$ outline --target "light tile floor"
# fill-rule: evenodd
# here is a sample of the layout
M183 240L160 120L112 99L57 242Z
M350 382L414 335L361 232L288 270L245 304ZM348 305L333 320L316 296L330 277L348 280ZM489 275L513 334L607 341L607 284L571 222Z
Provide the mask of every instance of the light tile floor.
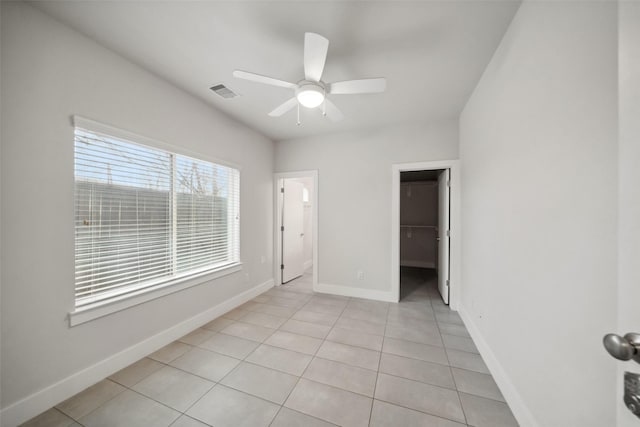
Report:
M403 287L403 301L397 304L313 293L309 274L288 284L274 288L128 367L29 421L24 426L106 426L241 427L344 426L509 427L518 425L458 315L441 302L434 279L413 277Z

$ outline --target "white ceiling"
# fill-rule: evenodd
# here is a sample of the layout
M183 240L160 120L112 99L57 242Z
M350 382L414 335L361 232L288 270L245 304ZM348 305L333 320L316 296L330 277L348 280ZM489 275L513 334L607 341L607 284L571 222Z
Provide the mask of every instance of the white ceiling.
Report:
M274 140L369 128L401 123L457 118L508 26L520 3L516 1L376 1L316 1L281 2L155 1L126 2L106 1L49 1L32 3L38 8ZM366 95L335 95L331 98L347 117L339 123L328 122L317 110L302 110L302 126L296 126L295 109L279 118L270 118L267 113L292 96L291 90L262 85L233 78L232 71L237 68L293 82L303 79L303 38L306 31L316 32L331 40L323 80L327 82L368 77L387 77L387 90L384 94ZM208 89L220 82L242 95L227 101Z

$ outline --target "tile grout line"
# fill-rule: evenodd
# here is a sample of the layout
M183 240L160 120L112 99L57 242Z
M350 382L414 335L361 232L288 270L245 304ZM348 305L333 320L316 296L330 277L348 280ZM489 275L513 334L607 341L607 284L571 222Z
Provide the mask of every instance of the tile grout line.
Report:
M458 422L458 420L454 420L450 418L443 417L443 416L427 412L417 409L404 406L395 402L389 402L382 399L377 399L382 401L414 411L433 416L443 419ZM453 390L442 386L424 382L406 378L397 376L392 374L385 373L385 375L393 376L397 378L403 379L420 383L440 388L447 390L454 391L458 394L458 400L459 396L457 389ZM455 385L455 383L451 369L451 365L443 365L433 362L424 361L424 362L437 364L441 366L445 366L448 368ZM432 300L433 300L429 295L428 299L428 303L433 309ZM448 356L445 348L445 355L447 358L448 363L449 361ZM407 357L408 358L415 360L423 361L424 360ZM466 417L463 410L463 415L465 418L464 424L466 424ZM436 321L436 326L438 326L438 333L440 333L439 328ZM404 355L399 357L405 357ZM462 408L462 405L459 406Z
M161 402L152 397L146 395L133 389L133 387L163 368L161 368L146 376L135 383L130 387L122 385L131 391L143 397L151 400L170 409L179 413L180 414L169 426L173 425L182 415L187 416L186 412L197 402L214 388L219 383L195 374L173 366L169 364L195 348L201 348L190 344L182 343L191 347L191 348L184 353L172 359L167 363L152 359L147 356L144 357L164 365L164 367L169 367L213 383L210 388L206 391L189 406L185 411L181 411L168 405L168 404ZM179 341L177 340L173 342Z
M278 331L280 327L278 327L267 337L264 340L260 342L258 346L246 355L236 367L230 371L224 376L222 377L218 383L225 387L228 387L237 391L248 395L254 397L259 398L275 405L275 403L249 393L221 384L222 381L239 367L242 362L251 363L245 360L258 349L262 345L270 345L264 343ZM282 404L280 404L278 409L269 423L271 425L279 414L290 393L289 393L285 399ZM286 321L290 320L301 308L297 308L290 316L285 318L286 320L282 324L286 323ZM301 306L304 307L311 298L307 298L307 301ZM267 369L271 369L260 365L254 364L263 368ZM275 287L265 292L265 293L270 291L275 289ZM274 369L274 371L279 372L283 372L278 370ZM278 286L284 286L283 284ZM266 312L261 314L267 314ZM273 316L276 317L281 317L279 316ZM237 338L242 338L241 336ZM265 303L265 305L269 302ZM294 387L295 389L295 384Z
M284 400L278 411L274 417L268 425L271 426L282 410L282 409L289 398L294 389L296 388L309 365L313 362L315 355L321 346L322 342L318 347L313 355L311 355L311 359L299 376L296 382L287 395ZM308 299L306 303L289 318L290 319L299 311L307 305L309 301L313 298L314 292L311 298ZM310 416L308 413L304 415ZM313 417L317 419L319 418ZM292 408L287 408L290 409Z
M186 413L199 401L217 385L220 383L201 376L174 366L161 362L157 361L158 363L162 363L165 367L169 367L180 371L185 373L202 379L212 383L211 387L207 390L190 405L189 405L185 411L178 410L177 408L172 407L167 404L156 399L155 398L142 393L132 388L133 387L147 378L154 374L156 371L143 378L134 384L130 387L124 386L131 391L139 395L151 400L168 408L181 414L169 425L172 425L183 415L193 418ZM179 356L172 360L177 359L182 356ZM201 422L201 420L197 420Z
M388 323L389 309L389 305L387 305L387 312L385 315L385 321L383 335L383 340L378 359L378 364L376 372L376 379L374 385L374 389L372 395L372 399L370 411L369 416L368 425L371 426L373 410L374 404L375 406L377 386L379 375L384 343L384 336L386 336L386 331Z
M208 394L215 386L220 385L227 387L223 384L221 384L221 381L237 369L240 364L245 361L247 357L253 353L255 349L250 352L242 359L238 359L238 358L227 355L208 349L182 342L178 339L177 341L182 343L191 347L189 350L181 355L176 357L167 363L161 362L154 359L150 359L163 364L166 366L179 370L188 374L196 376L196 377L204 379L213 383L211 387L197 399L183 412L169 406L150 397L138 392L137 391L127 387L129 389L134 392L152 400L180 413L185 416L189 416L187 412ZM212 381L211 379L203 377L176 367L169 364L179 358L185 354L193 349L193 348L197 348L202 350L207 351L224 356L233 358L234 359L239 360L239 363L219 380L217 381ZM274 329L274 332L262 341L256 341L245 338L223 333L222 329L214 332L238 338L241 338L250 341L257 342L258 344L257 348L266 341L269 337L279 329ZM238 319L224 318L230 320L234 323L248 323L246 322L242 322ZM275 403L261 398L253 395L252 394L246 393L251 396L258 398L270 403ZM232 388L234 387L229 387L230 388L242 393L245 393L243 391ZM172 424L180 418L180 416L177 417ZM137 384L143 380L144 378L139 381L135 383ZM205 424L202 420L198 419L198 421L202 422ZM221 318L225 316L223 315L218 317ZM251 312L250 309L246 311ZM277 315L272 317L278 317ZM261 314L266 314L265 312ZM200 329L199 327L195 329ZM149 375L150 377L153 373ZM236 309L230 310L232 311Z
M408 407L398 403L394 402L390 402L386 400L382 399L375 399L374 397L374 401L377 400L401 407L409 410L436 417L445 420L453 421L459 424L459 420L455 420L439 415L427 412L417 409ZM457 389L453 390L448 388L433 384L427 383L420 381L409 379L390 374L385 373L385 375L393 376L397 378L403 379L433 386L447 390L454 391L458 393ZM444 365L438 364L441 366L445 366L451 370L450 365ZM432 298L430 296L428 304L431 305ZM421 361L423 360L407 357L411 359ZM466 425L466 415L465 417L464 425ZM435 362L426 362L436 364ZM454 377L450 371L452 378ZM386 354L392 354L391 352ZM464 410L463 415L464 417ZM455 379L454 382L455 385Z
M418 409L412 408L396 402L392 402L387 400L381 399L374 399L383 402L409 410L415 412L448 421L454 422L462 425L463 426L467 426L467 422L461 422L457 420L440 415L431 413Z
M317 348L312 357L310 361L304 369L296 382L287 395L280 408L278 412L270 424L271 425L279 413L285 405L289 398L300 382L308 368L311 364L315 358L318 352L326 340L326 336ZM335 324L348 305L349 298L348 297L347 302L334 323ZM319 419L312 415L301 412L306 415ZM321 419L323 421L330 422L328 423L334 424L327 420ZM289 409L293 409L288 407L287 407Z
M334 385L305 378L309 381L314 381L329 387L371 399L371 405L369 413L369 426L372 421L373 406L376 400L387 402L383 399L376 399L377 386L383 354L387 354L408 359L441 366L447 366L464 418L464 422L468 423L467 416L461 402L461 396L462 392L458 389L459 385L453 373L453 368L493 379L492 374L471 369L452 366L449 352L454 351L481 357L479 353L450 347L444 344L443 335L469 340L475 345L469 336L450 332L443 334L441 327L454 326L466 329L466 325L439 320L442 318L446 320L456 319L447 315L445 311L448 307L434 305L439 296L426 293L424 307L430 306L435 320L418 318L410 315L405 317L420 322L426 321L434 324L443 347L402 338L387 337L388 327L397 323L400 328L413 329L404 326L399 322L390 321L391 309L391 304L384 302L385 311L382 335L371 334L351 329L347 329L338 325L341 319L357 321L373 324L378 323L366 318L369 314L378 319L376 304L372 304L370 310L365 304L361 306L355 303L369 301L361 298L345 297L335 298L336 303L317 301L320 306L334 307L330 310L319 310L315 307L308 307L316 297L322 298L324 294L286 289L287 284L275 289L276 295L268 295L272 298L281 298L291 301L295 306L272 304L270 300L263 303L256 303L253 299L242 305L252 303L287 309L292 313L286 317L249 309L240 309L246 312L237 318L224 317L226 313L212 320L224 319L232 323L220 329L208 329L203 326L196 328L185 336L201 330L253 342L258 345L251 350L242 358L225 354L200 346L213 337L208 337L197 344L177 340L173 341L189 347L186 351L166 362L151 358L149 354L134 363L147 358L163 366L127 386L109 377L104 379L124 388L80 418L88 416L120 396L128 389L140 397L150 400L179 414L169 425L174 425L182 416L191 417L186 413L190 410L218 385L222 385L238 392L279 406L269 425L273 424L293 392L299 384L313 362L317 359L329 361L350 367L374 371L367 368L338 360L327 359L318 355L321 348L328 342L362 350L375 351L378 355L375 381L372 396L367 395ZM222 381L238 370L242 363L248 364L294 376L288 372L278 369L261 365L247 360L262 345L311 357L309 362L302 371L284 399L282 405L277 403L233 387L224 385ZM177 409L133 389L138 384L165 367L169 367L211 383L211 385L205 392L183 411ZM217 381L207 378L172 365L173 362L196 348L200 350L237 360L237 364ZM236 323L242 323L263 328L266 326L241 320L250 313L255 313L269 317L285 319L277 328L270 328L272 332L266 337L260 341L222 332L223 329ZM327 326L330 330L321 338L308 334L287 331L280 328L302 310L327 316L336 317L330 325L323 323L299 321L305 323ZM446 365L436 362L384 351L384 345L387 338L409 343L441 348L446 358ZM307 338L316 339L321 341L313 354L304 353L283 347L266 344L266 341L279 331ZM336 329L348 331L355 334L376 336L382 338L382 344L380 350L332 340L327 338ZM448 390L453 390L448 387L428 382L385 373L390 376ZM412 408L392 402L388 403L399 407L447 420L460 421ZM500 400L480 394L464 392L464 394L505 404L504 400ZM81 424L79 420L72 417L55 406L51 408L77 423ZM353 313L346 314L350 309L361 311L364 318L350 317ZM312 415L287 407L290 410L318 420L327 421ZM276 293L280 291L301 295L294 298ZM421 300L410 300L412 307L421 305ZM333 309L342 306L338 313ZM230 312L240 308L236 307Z
M457 384L452 370L451 363L449 355L445 347L445 355L447 359L449 371L453 380L455 388L456 395L458 399L463 416L464 420L464 424L468 424L467 415L462 404L462 401L460 397L460 394L457 388ZM437 321L436 323L442 340L442 333L440 329L440 325ZM431 301L432 308L436 308L433 305L433 301ZM444 340L443 343L444 346Z
M53 408L57 410L77 423L82 425L78 419L83 418L91 414L104 405L117 397L121 394L125 392L128 388L112 380L111 381L108 377L95 384L98 384L103 381L109 381L114 383L124 388L125 389L120 391L110 398L96 407L86 414L82 416L77 419L58 408L58 405L64 402L64 401L55 406ZM73 395L70 399L74 397ZM93 386L87 387L89 388Z
M313 298L313 294L309 294L311 296L302 298L306 300L302 306L296 308L296 310L290 316L285 318L286 320L279 327L275 329L273 333L263 340L260 344L265 345L276 348L292 351L301 354L308 355L308 354L297 352L293 350L285 349L281 347L274 346L264 343L279 330L280 332L280 327L286 323L287 321L292 319L295 314L308 304L309 301ZM277 417L284 406L284 404L288 398L291 393L298 383L301 376L298 376L296 383L289 392L285 398L282 404L278 405L279 406L278 410L269 424L270 425L274 422ZM245 357L242 362L250 363L254 365L259 366L266 369L272 369L278 372L284 372L277 369L269 368L247 361L246 360L249 356L255 352L260 346L258 346ZM236 367L226 375L219 381L221 381L238 368ZM254 395L240 390L237 391L248 394L248 395L260 398L260 397ZM282 286L287 286L283 284ZM267 314L266 312L262 314ZM298 333L294 335L299 335ZM275 402L267 401L273 403ZM268 302L264 304L268 304ZM290 375L292 374L286 373ZM221 385L225 386L224 384Z
M236 371L241 364L246 361L247 358L257 350L260 346L264 344L264 342L272 336L275 332L279 330L277 327L268 337L261 341L255 341L259 344L242 359L235 358L233 359L239 360L239 363L222 377L221 377L219 381L214 382L213 386L191 404L182 414L188 417L187 412L192 408L210 392L215 386L219 385L230 388L239 392L244 393L248 395L265 401L273 404L274 402L268 400L243 391L242 390L238 390L232 387L222 384L223 380L232 373ZM249 339L242 337L237 336L223 333L222 329L215 332L222 334L239 338L244 339L248 341L253 341ZM233 323L244 323L251 324L246 322L241 322L240 319L232 319L226 318L233 321ZM197 346L193 346L205 350L210 351L217 354L221 354L217 352L199 347ZM280 408L275 414L273 419L275 419L280 411ZM277 316L270 315L266 313L261 313L272 317L281 317ZM295 313L295 312L288 318L286 318L287 320L291 318ZM255 311L247 310L250 314ZM264 368L263 366L257 365L252 363L253 365L259 366ZM222 354L224 356L230 357L234 357ZM198 421L203 422L202 420L198 419ZM218 318L225 316L223 315ZM261 326L259 325L253 325L256 326ZM246 302L251 302L251 300ZM257 312L255 313L259 313L261 312ZM246 363L250 363L252 362L248 362ZM265 293L261 294L262 295ZM232 325L227 325L230 326ZM268 328L271 329L273 328Z
M129 387L110 378L111 376L107 377L100 381L108 381L122 387L123 389L110 398L105 401L78 419L75 418L58 408L58 405L54 405L51 409L53 409L67 417L76 423L82 425L79 420L81 418L87 417L128 390L146 399L148 399L161 405L175 412L179 413L178 417L168 425L174 424L182 415L189 416L185 413L190 409L226 377L227 375L235 370L237 366L218 381L212 381L211 379L203 377L176 367L169 364L195 348L211 352L217 354L221 354L222 356L231 357L217 352L194 345L180 341L180 339L175 340L171 343L178 342L190 348L180 355L173 358L167 362L165 362L149 357L152 353L143 357L134 363L136 363L140 360L147 358L163 365L164 366L137 381ZM165 367L170 367L190 375L194 376L212 383L211 387L206 391L197 399L184 411L179 410L133 389L133 387ZM244 361L252 352L243 359L233 358L241 361L238 365ZM233 321L234 324L240 320L236 319L224 318ZM200 327L184 335L188 335L199 329L203 329ZM219 318L225 317L224 314L218 317ZM221 331L212 331L216 333L221 333ZM294 312L291 316L292 316L296 313ZM279 329L275 329L274 332ZM264 342L263 340L260 344Z

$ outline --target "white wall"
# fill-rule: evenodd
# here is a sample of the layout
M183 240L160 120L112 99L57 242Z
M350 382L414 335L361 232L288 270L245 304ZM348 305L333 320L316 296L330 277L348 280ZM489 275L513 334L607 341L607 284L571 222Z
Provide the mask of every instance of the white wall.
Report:
M397 126L364 132L336 134L296 140L281 141L276 144L276 171L281 172L318 169L319 245L319 283L338 286L347 292L360 292L390 291L390 265L391 165L395 163L452 159L458 158L458 137L457 120L429 124ZM357 280L357 270L363 270L364 280Z
M480 345L489 350L483 353L522 426L615 426L615 369L602 347L601 337L615 327L616 291L617 86L617 49L616 4L612 2L524 2L465 108L460 118L460 155L462 176L463 282L461 313Z
M250 288L272 279L273 167L273 143L85 37L58 23L26 4L3 2L1 35L2 145L2 298L1 407L5 408L30 395ZM66 315L74 309L73 132L69 117L78 114L211 157L238 164L241 168L241 236L243 271L69 329Z

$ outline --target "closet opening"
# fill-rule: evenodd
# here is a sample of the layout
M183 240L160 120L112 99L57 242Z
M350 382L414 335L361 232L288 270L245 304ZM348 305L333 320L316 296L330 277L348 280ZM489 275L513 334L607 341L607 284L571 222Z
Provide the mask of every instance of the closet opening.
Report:
M431 289L435 289L435 283L445 304L449 304L450 267L450 169L441 169L400 171L399 212L399 277L399 300L410 300Z

